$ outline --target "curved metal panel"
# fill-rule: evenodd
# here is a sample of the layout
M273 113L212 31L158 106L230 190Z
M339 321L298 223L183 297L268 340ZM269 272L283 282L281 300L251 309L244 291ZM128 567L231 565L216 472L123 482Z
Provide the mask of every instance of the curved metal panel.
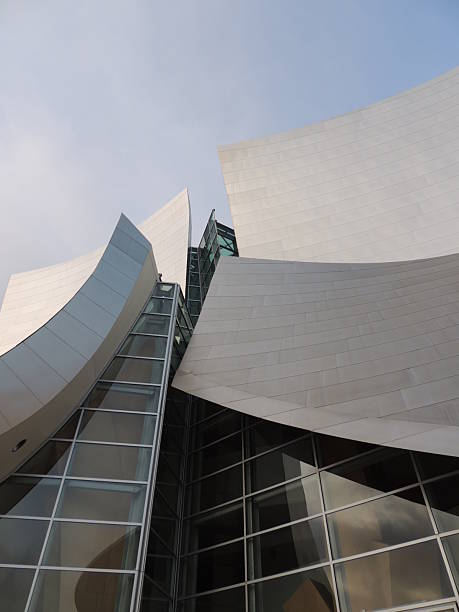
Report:
M379 444L459 456L459 253L437 258L405 262L364 264L287 262L249 259L221 258L194 333L173 383L178 389L242 412L313 431Z

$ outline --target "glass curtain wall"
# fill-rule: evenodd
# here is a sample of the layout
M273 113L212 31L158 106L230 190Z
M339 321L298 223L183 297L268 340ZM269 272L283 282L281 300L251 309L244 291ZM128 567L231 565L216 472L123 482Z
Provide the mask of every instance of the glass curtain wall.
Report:
M450 609L457 598L459 567L459 459L386 448L317 434L257 419L193 398L191 413L190 443L187 463L179 602L179 612L270 612L329 611L356 612L440 603Z
M173 351L183 352L183 346L191 331L180 308L183 303L178 285L158 283L132 330L82 405L55 434L24 464L0 486L0 609L10 612L126 612L135 609L142 578L152 486L155 478L165 394Z

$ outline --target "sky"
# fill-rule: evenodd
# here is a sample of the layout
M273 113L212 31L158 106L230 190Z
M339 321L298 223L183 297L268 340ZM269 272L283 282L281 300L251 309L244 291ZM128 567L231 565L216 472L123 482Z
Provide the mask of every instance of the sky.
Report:
M0 301L10 274L65 261L107 243L121 211L135 223L143 221L186 186L189 190L192 210L193 242L197 244L212 207L220 221L232 225L217 153L218 146L294 128L357 109L426 81L459 64L459 0L77 0L0 0Z

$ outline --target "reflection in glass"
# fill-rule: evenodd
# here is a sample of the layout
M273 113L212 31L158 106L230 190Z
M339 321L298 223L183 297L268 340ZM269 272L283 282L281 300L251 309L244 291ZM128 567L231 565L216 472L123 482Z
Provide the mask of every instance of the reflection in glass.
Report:
M77 443L72 454L69 470L69 476L122 480L147 480L151 452L148 448L101 444L93 444Z
M140 356L154 358L164 358L167 344L167 338L132 334L127 339L119 350L119 355L127 355Z
M216 545L223 542L242 537L244 533L243 524L243 512L242 503L228 505L211 512L201 514L189 520L185 523L186 542L186 550L191 551Z
M420 489L416 488L407 491L362 504L328 515L327 520L330 530L330 536L333 554L335 558L344 557L403 543L433 534L433 529Z
M142 519L145 495L145 486L143 485L107 482L66 480L61 494L56 516L62 518L130 522L140 522Z
M248 462L248 476L251 487L251 491L259 490L267 487L296 477L309 475L315 471L312 446L312 442L310 438L306 438L274 451L261 456Z
M30 589L35 572L33 569L21 569L0 567L0 610L7 612L24 612Z
M63 439L73 439L78 425L81 412L81 410L77 410L58 431L53 437Z
M0 518L0 564L32 565L37 564L48 526L48 521L33 520L27 519L16 519Z
M342 506L411 484L416 481L416 475L408 452L385 449L379 451L345 463L326 471L322 471L320 476L323 488L326 508L330 509Z
M204 551L184 558L182 562L183 571L186 593L189 594L201 592L239 583L244 581L244 549L243 542L242 541Z
M71 443L63 441L49 441L40 449L18 470L19 473L48 475L62 475L68 458Z
M314 569L256 583L249 587L250 612L291 612L301 611L316 612L332 612L336 610L330 570L329 566Z
M254 562L254 578L275 574L319 563L327 560L326 544L323 519L320 517L268 532L248 540L249 549L253 546Z
M154 296L165 297L173 298L174 294L175 285L174 284L162 283L156 283L153 293Z
M212 418L202 422L194 427L193 432L194 442L194 448L198 448L204 446L233 433L240 430L241 426L241 415L236 412L228 410Z
M173 304L172 300L154 297L150 300L145 308L145 313L151 313L170 314L172 310L172 304Z
M199 481L187 487L187 496L190 507L189 513L199 512L201 510L207 509L225 502L242 496L242 470L240 465Z
M134 527L115 525L63 522L54 522L50 534L45 554L43 565L69 567L81 567L105 569L116 569L131 570L135 569L136 560L140 531L140 527Z
M452 590L436 540L426 542L340 563L335 565L340 604L343 612L357 612L406 605L453 596Z
M447 555L448 560L452 570L456 586L459 586L459 533L442 539L443 544Z
M435 520L440 531L447 531L459 528L459 475L442 479L425 485L425 489L430 503Z
M199 451L194 453L190 457L191 470L190 475L191 479L195 479L241 461L242 457L242 446L240 434L236 434L206 447Z
M321 509L318 481L318 475L313 475L248 498L249 511L248 516L249 521L248 530L254 532L270 528L280 524L287 523L320 513Z
M95 411L85 410L78 432L78 440L86 440L101 441L132 444L152 444L156 420L155 416L115 412Z
M83 405L92 408L99 408L111 410L149 412L156 413L158 408L160 389L156 387L151 387L136 385L130 385L115 383L108 383L98 382L86 400Z
M248 440L246 452L249 457L271 449L282 444L285 444L305 435L305 431L297 428L286 426L268 421L262 420L254 426L247 430L247 436Z
M118 381L133 382L153 384L161 384L164 361L160 360L115 357L102 376L103 379L111 381Z
M124 612L129 610L133 581L133 574L123 574L95 572L60 571L56 570L40 570L29 610L35 612Z
M132 331L135 333L140 333L158 335L162 335L167 336L169 328L170 317L159 315L150 315L141 315L139 318Z
M179 605L179 612L245 612L245 596L244 587L234 588L201 596L197 598L193 598L182 601Z
M9 478L0 485L0 514L18 515L27 516L41 516L46 517L51 515L55 502L60 483L60 479L38 478L23 476L14 476Z

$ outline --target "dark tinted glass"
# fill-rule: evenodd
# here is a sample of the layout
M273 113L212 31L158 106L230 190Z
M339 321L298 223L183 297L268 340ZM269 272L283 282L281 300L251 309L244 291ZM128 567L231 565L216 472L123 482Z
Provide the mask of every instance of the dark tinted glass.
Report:
M253 547L254 560L254 578L265 576L299 568L318 563L327 560L326 544L323 520L321 517L313 519L265 533L259 536L249 539L247 543L249 550Z
M160 389L155 387L146 387L138 385L124 385L117 383L97 383L83 405L92 408L101 408L111 410L148 412L157 412L159 399Z
M326 508L332 508L342 506L408 485L416 481L416 476L410 456L407 452L387 450L384 449L338 466L329 470L321 472L321 476Z
M244 581L244 555L243 542L238 542L212 549L184 558L182 563L186 584L186 592L189 594L206 591L239 583Z
M152 313L171 314L173 301L169 299L155 298L150 299L145 309L145 313Z
M30 589L35 572L33 569L21 569L0 567L0 610L7 612L24 612Z
M425 489L432 508L435 520L440 531L446 531L459 528L459 475L442 479L425 485Z
M449 597L453 594L436 540L397 549L337 564L335 568L340 602L342 611L356 612L400 606Z
M349 439L319 434L314 434L317 446L319 466L322 467L347 459L371 450L378 448L377 446L370 444Z
M415 460L418 466L420 472L421 478L426 479L445 474L458 470L459 470L459 457L455 457L425 453L415 453Z
M116 356L101 377L107 380L156 384L161 384L163 366L163 361L117 357Z
M112 573L47 570L40 570L34 592L29 612L123 612L129 610L133 581L133 575Z
M156 416L115 412L95 411L85 410L78 432L78 439L85 440L111 442L133 444L152 444L156 420Z
M191 416L191 420L195 423L223 411L222 406L197 398L193 397L192 401Z
M242 467L239 465L235 467L199 481L194 484L187 487L187 497L191 507L189 511L192 513L209 508L242 496Z
M456 585L457 587L459 584L459 533L442 539L443 544L451 567Z
M247 463L249 482L253 492L298 476L305 476L315 471L311 438L306 438L277 450L254 459Z
M18 471L19 473L49 475L62 475L68 458L71 442L49 441L26 462Z
M399 544L433 534L433 529L420 489L416 488L399 494L388 496L334 513L328 515L327 520L330 530L330 538L334 557L345 557L376 549Z
M189 599L182 601L179 605L179 612L245 612L245 593L243 587L233 589L228 589L222 592L218 592L196 598Z
M289 427L276 423L264 420L258 422L256 425L247 430L247 436L248 440L247 447L247 456L252 456L289 442L304 435L304 431L293 427Z
M119 355L127 355L140 356L154 358L164 358L167 344L167 338L163 337L157 337L142 335L130 335L122 346L119 351Z
M174 556L170 552L166 552L166 554L157 555L147 554L145 568L145 572L154 579L155 583L160 585L165 591L169 593L171 588L172 573L173 569Z
M185 525L186 533L186 551L191 551L212 546L223 542L242 537L244 532L243 525L243 512L242 503L226 506L217 510L197 516L187 521Z
M58 438L69 439L73 439L78 424L81 411L77 410L70 418L58 431L53 437Z
M242 459L242 436L238 433L211 445L191 455L190 459L191 469L191 479L195 479L241 461Z
M249 588L250 612L298 612L302 611L313 612L334 612L335 608L333 588L329 567L323 567L293 574L278 578L256 583Z
M263 530L284 523L288 523L321 512L320 495L317 475L313 475L251 497L247 499L248 511L248 530L253 532Z
M167 336L168 334L170 319L170 317L159 315L142 315L134 326L133 331L135 333L141 333L157 335L163 335Z
M231 434L241 429L241 415L236 412L228 410L210 419L204 421L196 425L193 431L193 439L194 449L211 443L223 437Z
M8 478L5 482L0 485L0 514L31 516L42 516L46 517L51 515L56 500L57 494L60 484L60 480L56 479L38 478L22 476Z
M31 520L23 519L10 519L2 518L0 521L0 564L32 565L38 563L38 561L48 526L48 521Z
M69 471L70 476L123 480L147 480L151 451L147 448L120 446L104 444L93 444L77 443L72 454Z

